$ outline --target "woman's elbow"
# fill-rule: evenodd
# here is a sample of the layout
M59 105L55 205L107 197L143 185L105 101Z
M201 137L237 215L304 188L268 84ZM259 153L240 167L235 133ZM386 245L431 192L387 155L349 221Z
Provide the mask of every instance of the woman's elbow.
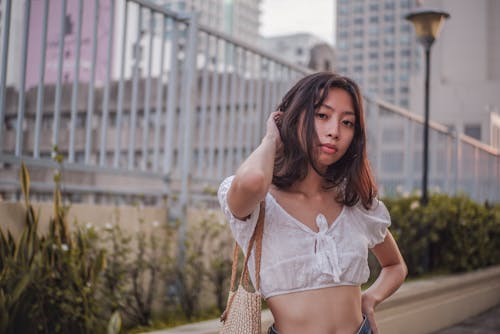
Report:
M250 194L260 197L264 195L268 191L269 183L264 174L255 170L254 172L246 173L246 175L240 177L236 176L236 191L246 194Z
M408 274L408 269L406 264L404 260L402 260L402 262L400 264L401 282L402 283L404 282Z

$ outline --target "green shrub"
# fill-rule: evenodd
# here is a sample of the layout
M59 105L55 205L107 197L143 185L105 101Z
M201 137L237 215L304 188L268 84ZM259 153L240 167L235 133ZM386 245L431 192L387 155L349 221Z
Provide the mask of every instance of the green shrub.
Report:
M431 272L455 272L468 271L500 263L500 205L479 204L464 195L452 196L441 194L432 194L427 206L420 206L418 197L414 196L405 198L390 198L384 200L391 214L392 222L391 230L407 263L410 276L416 276Z
M98 277L104 265L104 252L94 247L94 239L81 229L77 229L74 233L70 233L67 222L67 208L62 206L58 178L54 194L54 217L50 219L48 236L39 237L37 233L38 218L35 214L29 200L29 175L24 165L21 169L21 186L25 201L26 211L25 227L17 243L9 231L6 236L0 229L0 308L2 316L0 318L0 333L77 333L104 332L107 323L99 316L100 308L96 296Z

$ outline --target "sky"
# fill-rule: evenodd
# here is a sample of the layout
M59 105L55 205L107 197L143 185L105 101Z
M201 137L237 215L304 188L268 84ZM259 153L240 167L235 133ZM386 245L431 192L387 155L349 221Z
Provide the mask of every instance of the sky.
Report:
M307 32L318 36L330 43L334 44L334 28L335 24L334 19L334 0L262 0L261 7L261 27L260 32L264 37L302 32Z

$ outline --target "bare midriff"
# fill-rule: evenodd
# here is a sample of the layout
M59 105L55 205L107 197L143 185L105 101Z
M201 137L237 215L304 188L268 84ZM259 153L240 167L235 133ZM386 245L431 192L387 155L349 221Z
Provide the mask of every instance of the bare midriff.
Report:
M318 334L351 334L356 333L362 322L361 301L361 291L359 286L338 286L290 293L271 297L267 299L267 303L273 315L275 323L275 329L281 334L301 334L305 333Z

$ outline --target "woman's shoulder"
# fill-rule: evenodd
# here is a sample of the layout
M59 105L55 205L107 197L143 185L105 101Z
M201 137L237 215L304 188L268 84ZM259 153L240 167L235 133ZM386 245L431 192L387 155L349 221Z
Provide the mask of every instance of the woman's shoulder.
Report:
M350 217L353 223L360 227L368 239L370 248L384 240L388 228L391 224L391 220L390 215L385 205L381 200L374 198L369 208L366 208L360 201L350 208L351 215Z
M363 204L361 200L357 201L351 208L353 212L364 215L379 217L385 217L389 218L390 216L386 206L383 201L375 197L371 201L370 205L367 207Z

